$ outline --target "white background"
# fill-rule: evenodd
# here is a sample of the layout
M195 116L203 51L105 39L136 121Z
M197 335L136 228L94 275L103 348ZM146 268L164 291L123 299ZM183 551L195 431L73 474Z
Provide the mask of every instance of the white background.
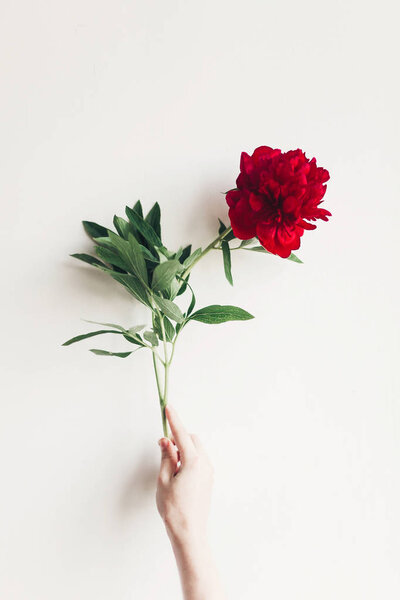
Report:
M154 504L161 427L150 356L143 352L125 360L93 356L87 348L126 349L127 343L105 337L64 348L61 342L92 327L81 318L132 325L143 320L144 310L104 274L69 257L69 253L92 250L80 222L87 218L111 227L113 214L140 198L147 211L156 200L162 205L165 241L173 248L188 242L204 246L216 234L216 217L228 218L223 192L235 185L241 151L267 144L285 150L300 147L332 173L324 205L334 216L303 237L299 265L275 257L242 252L233 254L234 289L224 280L220 253L209 254L192 275L200 305L232 302L257 315L255 321L214 326L193 324L178 342L170 395L188 427L202 437L217 470L210 534L216 559L230 599L270 598L274 600L398 599L400 592L399 450L398 305L399 144L398 23L394 1L283 2L76 0L67 2L3 0L1 10L1 240L2 246L0 516L0 595L3 600L117 600L179 598L179 583L170 547Z

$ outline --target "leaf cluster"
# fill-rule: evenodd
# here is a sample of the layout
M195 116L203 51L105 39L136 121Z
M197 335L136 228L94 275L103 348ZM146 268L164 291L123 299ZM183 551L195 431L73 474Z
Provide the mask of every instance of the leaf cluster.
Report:
M190 320L210 324L217 324L232 320L244 320L254 318L249 313L237 307L231 306L212 305L193 312L196 302L195 294L189 283L190 269L203 253L201 247L193 251L190 244L173 252L167 249L162 240L161 223L161 211L157 202L145 216L140 200L132 207L126 206L124 218L115 215L113 221L115 231L91 221L83 221L84 229L94 243L94 254L76 253L71 256L105 272L123 287L132 296L151 311L151 328L140 334L144 326L125 328L119 325L99 323L108 328L76 336L62 345L69 345L87 338L107 333L121 335L129 342L136 345L138 349L148 347L158 356L156 349L159 344L175 343L177 336ZM226 275L229 280L230 266L229 239L235 238L231 233L224 238L222 245ZM191 295L189 306L184 313L174 299L189 290ZM94 354L125 358L134 351L114 353L98 349L90 349Z

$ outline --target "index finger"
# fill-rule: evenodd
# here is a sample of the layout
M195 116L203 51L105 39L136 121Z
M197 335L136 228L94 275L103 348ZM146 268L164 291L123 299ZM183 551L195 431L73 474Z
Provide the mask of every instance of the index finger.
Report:
M197 454L195 446L191 437L185 428L178 415L175 409L168 404L166 407L166 415L175 441L180 453L181 458L185 459Z

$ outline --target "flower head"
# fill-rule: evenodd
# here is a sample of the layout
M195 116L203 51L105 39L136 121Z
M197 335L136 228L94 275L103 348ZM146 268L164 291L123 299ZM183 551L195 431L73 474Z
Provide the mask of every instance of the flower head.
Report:
M226 195L226 200L229 206L229 215L234 235L241 240L257 237L262 245L270 252L286 258L295 250L300 247L300 239L306 229L315 229L316 225L309 222L318 219L327 221L331 213L325 209L319 207L324 196L329 175L328 170L317 166L315 158L307 159L304 152L299 149L283 153L278 149L273 149L267 146L262 146L255 149L251 156L244 152L241 154L240 173L236 181L237 188L229 191Z

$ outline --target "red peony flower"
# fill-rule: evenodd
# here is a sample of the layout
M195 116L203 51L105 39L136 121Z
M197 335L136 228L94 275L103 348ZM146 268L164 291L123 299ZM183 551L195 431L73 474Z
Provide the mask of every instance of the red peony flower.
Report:
M331 213L325 209L319 208L326 190L325 182L329 179L329 172L321 167L317 167L315 158L307 159L304 152L299 149L283 153L278 149L273 149L267 146L257 147L251 157L245 152L241 153L240 173L236 181L237 188L226 193L226 200L230 208L229 215L234 235L241 240L257 237L262 245L270 252L286 258L295 250L300 247L300 239L306 229L315 229L317 225L307 222L319 219L327 221Z

